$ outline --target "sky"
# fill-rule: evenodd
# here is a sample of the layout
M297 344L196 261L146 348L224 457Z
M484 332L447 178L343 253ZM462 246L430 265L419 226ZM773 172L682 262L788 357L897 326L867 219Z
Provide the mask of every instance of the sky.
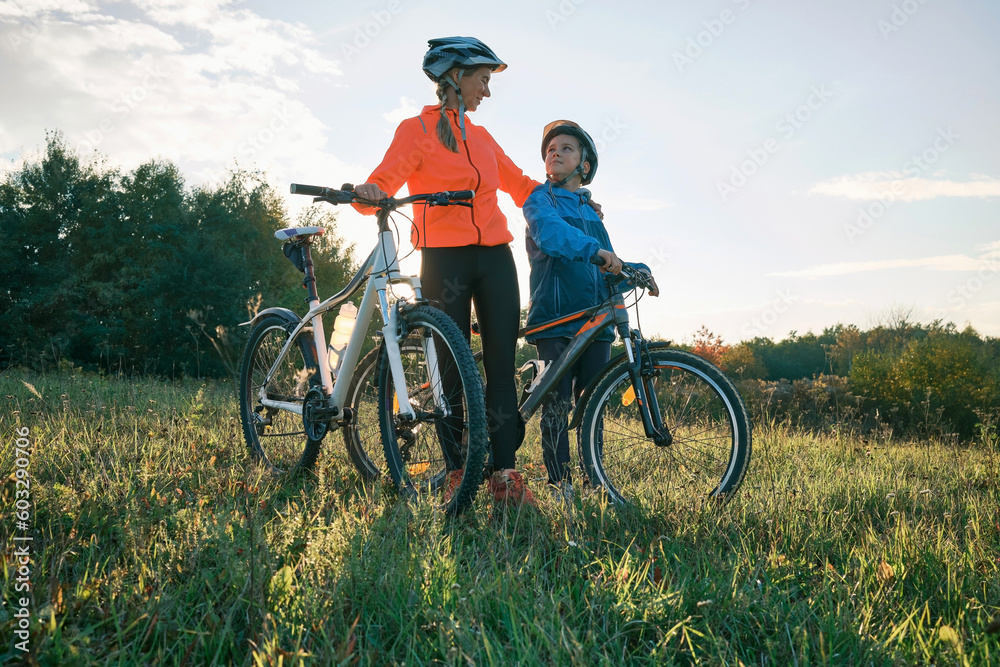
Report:
M363 182L382 158L399 121L436 102L433 85L419 69L428 38L473 35L488 43L509 67L492 78L492 96L472 115L527 174L542 180L541 128L555 118L578 121L598 142L601 165L591 188L619 256L651 265L663 295L641 301L640 322L646 333L687 342L702 325L732 343L764 335L776 340L841 324L871 327L904 312L924 324L938 319L1000 337L1000 77L1000 3L993 1L913 0L633 2L597 0L487 1L360 0L351 2L180 0L0 0L0 171L11 170L44 150L46 131L61 131L82 156L129 170L153 158L175 162L191 186L219 184L233 167L260 169L281 194L291 182L328 185ZM372 220L345 209L338 214L338 232L364 256L376 240ZM523 217L508 196L500 195L513 235L522 301L528 303ZM291 216L312 204L307 198L284 194ZM416 272L416 256L403 265Z

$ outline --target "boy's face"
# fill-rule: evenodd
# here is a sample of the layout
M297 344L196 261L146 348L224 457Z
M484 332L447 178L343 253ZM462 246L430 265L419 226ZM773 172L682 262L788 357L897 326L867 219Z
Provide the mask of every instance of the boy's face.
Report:
M545 168L548 175L555 181L561 180L574 171L581 164L581 148L578 139L570 135L561 134L553 137L546 148ZM578 174L574 180L579 187ZM584 167L585 171L589 168L589 164Z

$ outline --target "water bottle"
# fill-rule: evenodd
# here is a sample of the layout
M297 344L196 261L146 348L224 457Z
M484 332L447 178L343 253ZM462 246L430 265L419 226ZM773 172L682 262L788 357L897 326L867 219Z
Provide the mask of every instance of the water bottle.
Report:
M342 305L334 323L334 327L330 337L329 354L329 362L331 370L335 377L339 369L342 361L343 353L351 337L356 322L357 310L356 306L351 302L347 302Z

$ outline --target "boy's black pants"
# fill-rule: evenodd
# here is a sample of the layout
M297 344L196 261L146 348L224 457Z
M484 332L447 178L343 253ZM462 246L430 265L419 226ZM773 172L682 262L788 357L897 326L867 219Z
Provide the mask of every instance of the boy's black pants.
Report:
M595 341L585 349L581 356L565 375L554 385L542 407L541 422L541 435L543 455L550 485L564 481L571 481L569 440L567 431L572 409L589 383L609 361L611 343L606 341ZM571 338L560 337L535 340L538 358L548 363L554 361L571 342Z

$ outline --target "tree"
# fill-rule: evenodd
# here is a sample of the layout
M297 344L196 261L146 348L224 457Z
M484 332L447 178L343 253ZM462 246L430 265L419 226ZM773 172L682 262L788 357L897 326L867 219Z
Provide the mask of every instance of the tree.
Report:
M81 267L88 253L99 253L90 261L97 262L110 250L105 247L95 248L89 237L109 222L113 225L118 213L117 171L104 169L98 164L82 164L60 133L48 133L45 154L36 162L27 162L20 170L8 173L0 189L0 276L4 287L0 295L0 312L5 322L0 338L0 361L49 359L58 361L79 337L95 336L94 321L87 313L87 307L94 294L81 288Z
M721 366L723 355L728 349L721 336L715 334L708 330L707 326L703 325L695 334L691 349L692 352L704 358L717 366Z
M741 343L737 345L728 347L721 355L720 366L726 373L744 380L757 380L764 379L767 375L767 367L756 353L752 345L748 343Z
M185 190L183 177L172 163L153 160L124 175L98 161L83 165L59 133L51 133L43 156L8 174L0 188L0 313L10 325L0 330L0 363L46 364L64 358L86 367L176 375L232 374L245 332L235 325L248 319L248 304L280 305L304 313L301 275L286 261L272 232L289 225L282 199L259 173L236 171L221 187ZM316 268L320 284L330 289L343 285L354 271L353 251L335 233L335 218L328 212L310 208L299 223L324 226L330 231L315 244Z

